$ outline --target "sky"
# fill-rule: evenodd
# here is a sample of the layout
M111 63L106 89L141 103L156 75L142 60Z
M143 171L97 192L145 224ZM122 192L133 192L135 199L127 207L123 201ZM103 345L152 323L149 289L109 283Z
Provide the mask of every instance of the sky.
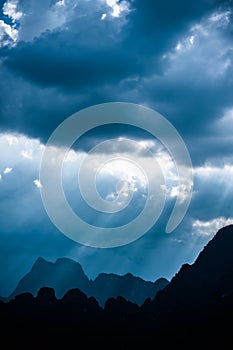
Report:
M71 258L81 263L85 272L90 278L94 278L101 272L124 274L130 272L147 280L155 280L160 277L172 278L183 263L192 263L199 253L220 227L233 223L233 2L216 0L178 1L140 0L40 0L2 0L0 4L0 279L0 296L7 296L13 291L21 277L28 272L39 255L51 261L64 256ZM166 201L164 209L155 225L135 241L118 247L98 248L87 246L71 239L54 225L44 207L41 195L40 166L49 138L56 128L70 116L88 107L115 102L136 104L156 111L167 119L178 132L186 146L191 158L193 175L193 190L190 205L183 219L173 232L168 234L165 228L180 189L175 159L160 141L147 132L128 125L107 125L90 130L73 145L64 160L62 176L63 186L66 198L75 213L92 225L104 228L119 227L136 218L145 204L148 196L148 180L153 179L152 157L156 157L166 182ZM121 195L123 206L127 204L129 197L133 194L131 206L117 213L105 213L95 212L86 205L82 197L82 189L87 190L89 201L94 198L90 187L91 171L98 168L95 178L97 191L110 205ZM78 173L87 158L81 191L78 185ZM136 164L143 161L149 172L149 177ZM61 150L59 145L54 145L57 152Z

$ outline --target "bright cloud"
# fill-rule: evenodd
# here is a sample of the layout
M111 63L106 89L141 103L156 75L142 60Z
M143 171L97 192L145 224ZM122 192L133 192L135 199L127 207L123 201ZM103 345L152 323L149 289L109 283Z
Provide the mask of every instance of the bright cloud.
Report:
M21 153L22 157L23 157L30 160L33 158L32 155L32 150L22 150Z
M4 137L6 141L7 141L10 146L12 145L16 145L20 142L19 141L18 137L15 136L10 134L4 134Z
M41 183L39 179L35 179L34 181L33 179L33 182L37 188L42 188L42 187Z
M104 20L106 18L107 14L105 13L104 12L101 16L101 20Z
M6 46L15 44L18 38L18 30L12 26L6 23L2 20L0 20L0 48Z
M83 0L79 1L69 0L60 0L54 3L49 1L41 1L21 2L17 0L7 0L3 7L3 13L11 19L14 24L17 23L17 31L15 26L8 28L5 23L5 30L10 31L14 30L13 34L15 40L32 41L34 37L38 37L47 31L53 31L59 29L59 28L66 31L69 30L73 20L77 21L77 17L81 24L81 22L83 17L87 12L89 16L95 18L95 12L102 9L101 21L107 17L106 11L108 7L111 9L110 17L113 19L117 19L129 11L129 5L127 1L109 0L97 1L93 3ZM38 13L43 13L43 16L38 16ZM87 24L90 24L89 19Z
M59 0L56 4L56 6L65 6L65 0Z
M147 183L154 174L153 163L149 157L143 158L142 148L147 146L154 150L154 156L156 157L165 176L166 184L163 189L165 191L168 198L172 199L176 197L181 193L184 199L192 184L188 184L182 183L182 178L180 185L177 172L174 164L168 153L157 147L149 141L139 141L139 146L133 149L129 148L123 155L119 152L112 153L113 149L110 149L110 161L106 162L106 154L97 153L89 156L89 173L94 169L98 170L96 179L101 193L108 200L114 200L117 195L117 189L116 185L118 182L120 186L118 190L127 194L129 190L134 192L139 191L142 196L146 193ZM38 177L40 162L44 148L44 145L37 140L28 138L22 135L0 134L0 147L4 146L5 151L1 161L4 166L1 174L9 174L13 169L18 172L21 168L25 174L27 172L28 182L32 181L37 188L41 188L41 184ZM230 196L233 176L233 165L229 163L222 166L218 166L214 164L206 164L200 167L195 167L193 170L195 182L194 187L195 201L201 212L202 203L198 202L199 196L209 196L205 191L209 192L209 187L214 188L216 193L221 192L225 189L224 196ZM71 150L66 157L63 167L64 180L68 187L71 180L78 186L78 171L87 154ZM215 226L225 224L224 220L218 218L205 221L197 217L192 227L199 232L204 232L206 226L214 228ZM136 164L140 164L142 159L149 170L149 178L145 177L145 173ZM26 170L30 163L30 171ZM87 190L90 186L86 184ZM9 168L9 161L12 166ZM59 148L57 152L59 157Z
M204 181L207 179L213 179L217 182L227 182L231 183L231 181L233 174L233 165L231 164L226 164L223 166L214 166L216 165L206 163L205 165L200 167L196 167L194 170L194 174L198 177L202 179Z
M215 12L209 17L203 19L198 23L191 27L187 34L176 43L175 50L164 55L164 58L168 57L171 61L171 69L182 70L186 69L190 66L189 73L195 73L196 66L200 71L204 67L203 74L207 75L213 79L225 74L230 66L232 65L232 46L229 40L223 39L222 32L229 23L229 17L231 14L230 10L223 12ZM216 53L216 47L218 47L218 51ZM206 62L212 63L207 65Z
M217 131L223 133L225 138L226 136L226 134L232 136L233 130L233 108L229 108L231 109L227 109L222 117L218 119L216 123L215 122L215 127Z
M35 1L31 1L30 3L25 2L24 4L20 4L23 11L14 12L15 8L15 5L8 6L8 15L17 19L19 23L18 34L19 40L30 41L37 36L39 36L47 30L53 30L63 26L70 14L69 10L70 11L76 7L74 5L71 0L71 6L67 9L64 1L59 1L55 4L51 4L47 1L39 2ZM43 16L38 16L38 13L43 13Z
M218 26L225 26L229 24L230 20L231 11L227 10L228 11L220 12L214 12L209 18L209 20L210 22L214 22L218 24Z
M5 2L3 6L3 11L4 15L5 15L12 19L13 22L15 22L21 19L23 15L23 12L22 12L17 9L19 1L17 0L9 0Z
M190 193L191 189L192 191L193 183L189 183L191 184L180 184L177 186L170 186L172 187L167 189L167 194L171 197L175 197L179 196L179 198L180 204L184 202L187 198L189 198Z
M14 169L12 168L16 169L22 166L23 167L28 166L28 160L31 160L31 166L38 170L39 166L43 150L44 150L44 145L39 142L39 140L35 139L27 138L26 136L18 134L17 135L8 133L6 134L0 134L0 148L4 150L4 154L1 154L1 161L4 171L4 175L10 172ZM9 168L9 161L12 166Z
M112 11L111 16L114 17L119 17L123 11L129 11L129 5L127 1L111 0L106 0L107 5L112 8Z
M16 43L18 39L19 33L17 26L17 22L22 18L23 14L22 12L17 10L18 6L18 0L9 0L4 3L3 8L3 14L9 18L12 22L12 24L7 23L3 20L0 20L0 47L9 46L14 46Z
M5 174L6 174L10 173L13 169L14 168L6 167L4 171L2 172Z
M233 218L218 217L218 218L213 219L208 221L194 220L192 224L192 226L194 230L193 234L196 234L206 236L212 236L221 228L228 225L233 224Z

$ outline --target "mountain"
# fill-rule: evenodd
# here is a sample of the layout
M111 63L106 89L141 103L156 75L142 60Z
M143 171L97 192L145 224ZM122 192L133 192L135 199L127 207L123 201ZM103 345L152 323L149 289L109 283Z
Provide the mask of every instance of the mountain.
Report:
M178 273L174 276L169 284L164 289L162 293L160 292L155 299L155 303L166 304L168 308L172 305L185 305L186 303L190 304L191 299L193 304L201 302L204 304L208 303L210 304L224 298L233 293L233 225L230 225L219 230L212 240L211 239L200 253L196 260L192 265L186 264L183 265Z
M157 292L165 287L169 283L165 278L161 278L154 282L144 280L129 273L125 275L109 274L102 273L93 280L88 279L79 263L67 258L58 258L55 263L46 261L46 260L40 257L34 264L30 272L23 277L18 284L14 292L10 295L8 299L11 299L17 295L22 293L29 292L35 296L40 289L45 286L53 288L55 291L57 298L62 298L67 291L71 289L77 288L84 292L88 296L94 296L102 307L105 303L110 297L121 296L128 300L140 305L148 298L154 298Z
M68 341L71 348L75 342L85 342L85 346L116 349L154 348L161 347L165 349L177 348L182 349L208 349L217 348L224 349L229 348L232 340L233 289L233 224L219 230L215 236L204 248L192 265L185 264L166 287L157 293L154 299L148 299L140 306L120 296L108 299L102 309L94 297L89 297L77 288L67 291L61 299L57 299L54 289L46 287L41 288L34 297L31 293L24 293L19 295L7 302L0 302L1 340L16 341L24 345L28 342L30 350L33 342L40 348L48 343L48 336L52 346L58 347L64 343L67 348ZM98 279L101 287L101 279L105 280L105 274L101 274Z
M31 294L36 295L40 288L45 286L54 288L57 297L59 298L63 296L68 290L76 287L84 291L87 291L89 284L89 279L85 274L80 264L70 259L66 258L61 258L57 259L55 263L46 261L44 258L39 257L36 261L32 267L31 271L26 274L19 282L16 288L12 294L7 299L11 299L15 296L22 293L26 292L30 292Z
M197 331L204 336L215 337L219 336L219 339L228 338L232 331L228 328L232 326L233 301L233 224L219 230L212 240L209 241L192 265L184 264L168 285L160 292L159 292L151 303L146 303L143 307L142 313L150 314L150 318L156 317L158 321L158 327L162 333L167 334L166 329L170 328L170 334L174 336L181 330L188 336Z
M154 298L158 291L162 290L169 282L164 278L160 278L154 282L149 281L145 281L138 277L133 276L132 274L128 273L122 276L115 274L110 274L101 273L97 277L92 283L88 295L93 295L99 301L100 305L104 305L105 302L111 297L115 297L122 296L127 300L137 304L142 305L144 301L148 298Z

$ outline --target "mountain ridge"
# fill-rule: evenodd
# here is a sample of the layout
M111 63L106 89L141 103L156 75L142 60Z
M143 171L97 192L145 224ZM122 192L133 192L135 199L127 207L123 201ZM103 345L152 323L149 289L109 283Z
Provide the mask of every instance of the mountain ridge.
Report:
M93 279L89 279L85 273L80 263L67 257L59 258L54 262L48 261L42 257L38 257L29 272L21 279L13 292L5 300L9 300L13 298L17 295L25 292L29 292L35 296L40 288L45 286L54 288L56 297L61 298L69 289L78 288L88 296L94 296L102 307L109 297L115 297L120 296L124 297L128 300L140 305L148 298L153 298L157 292L166 286L169 282L168 280L162 277L153 282L151 281L147 281L130 273L122 275L111 273L101 273Z
M233 224L220 230L204 248L192 265L184 264L167 286L157 293L154 299L148 299L140 306L127 300L122 297L110 298L106 301L105 306L101 308L94 297L89 297L78 289L71 289L60 299L56 299L55 292L52 288L44 287L38 291L36 297L29 293L24 293L5 303L0 301L0 322L2 319L2 336L6 336L9 342L9 334L17 335L18 339L22 337L23 344L30 337L41 341L43 346L44 338L40 335L45 334L46 342L49 335L53 345L55 341L59 346L62 339L66 345L69 338L72 346L79 338L89 345L101 345L101 348L113 348L134 349L139 345L151 347L151 344L161 345L167 349L179 347L179 349L216 348L227 348L232 338L233 290Z
M198 321L203 326L202 333L209 321L212 325L212 330L219 331L215 328L218 323L218 318L222 320L224 326L219 324L219 329L224 328L228 329L228 324L224 322L230 318L229 312L233 307L233 256L232 252L233 248L233 224L220 229L211 240L210 240L199 254L193 264L184 264L171 280L169 284L161 291L160 290L150 304L143 304L144 312L148 312L160 319L160 326L164 329L168 326L168 322L166 318L169 314L169 323L176 323L176 329L186 329L186 332L191 334ZM186 321L188 314L192 315L192 319L187 325Z

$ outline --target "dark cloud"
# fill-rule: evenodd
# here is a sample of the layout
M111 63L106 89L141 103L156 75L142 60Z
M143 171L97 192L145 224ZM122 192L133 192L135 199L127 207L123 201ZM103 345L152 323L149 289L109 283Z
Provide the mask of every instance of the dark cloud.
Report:
M208 22L208 18L213 12L220 13L229 10L229 1L198 1L189 3L185 1L165 2L147 0L130 2L130 10L123 17L111 18L109 7L103 4L90 7L89 2L80 2L80 6L74 7L72 1L68 2L72 11L67 8L62 9L63 17L53 3L44 2L28 6L26 2L20 3L20 11L27 11L21 22L22 30L26 26L28 34L33 26L32 18L40 8L45 11L50 21L41 18L40 31L36 25L38 35L29 41L19 41L16 46L5 49L2 69L3 75L0 104L2 129L16 130L45 141L59 123L73 113L82 108L98 103L113 101L125 101L146 104L160 112L171 121L188 143L192 136L208 135L210 124L222 115L225 109L231 106L233 86L231 64L221 76L214 77L227 60L232 63L231 38L229 34L231 26L231 18L229 14L228 24L222 25ZM175 47L179 41L186 40L196 34L194 47L181 53L175 51ZM208 39L199 29L192 29L197 24L210 33ZM103 12L109 13L106 20L99 20ZM225 54L220 57L218 53L225 49ZM53 21L53 26L43 32ZM198 161L195 152L191 156Z
M139 65L134 59L134 56L129 52L122 52L121 47L114 43L105 46L101 48L97 46L93 47L80 46L78 43L69 44L67 40L67 34L61 33L51 33L28 44L22 44L12 49L5 63L8 68L37 84L44 87L55 87L70 91L78 91L82 89L83 93L90 85L94 88L100 84L104 85L110 82L112 84L117 83L126 76L130 76L141 69Z
M116 31L116 23L118 19L103 21L95 14L94 19L92 12L84 17L80 16L81 10L87 10L78 7L77 18L69 19L65 24L65 29L63 26L53 30L45 32L31 42L22 42L8 51L5 63L8 68L37 84L46 87L55 87L73 91L84 89L91 84L92 88L101 85L119 83L123 78L141 75L142 76L160 71L159 62L155 59L155 55L161 56L167 50L173 46L181 34L188 30L195 19L199 21L202 15L216 7L217 1L197 1L189 4L185 1L172 2L168 3L148 0L144 2L140 1L133 2L131 10L127 17L127 21L120 30Z
M143 56L144 50L146 55L155 53L160 54L165 51L174 44L174 41L178 39L187 29L204 15L205 15L222 4L226 4L226 1L211 0L213 1L204 0L200 0L189 2L184 0L174 1L160 1L146 0L144 1L138 0L132 2L133 11L129 15L130 19L129 23L130 33L127 43L130 44L132 38L136 38L136 47Z

